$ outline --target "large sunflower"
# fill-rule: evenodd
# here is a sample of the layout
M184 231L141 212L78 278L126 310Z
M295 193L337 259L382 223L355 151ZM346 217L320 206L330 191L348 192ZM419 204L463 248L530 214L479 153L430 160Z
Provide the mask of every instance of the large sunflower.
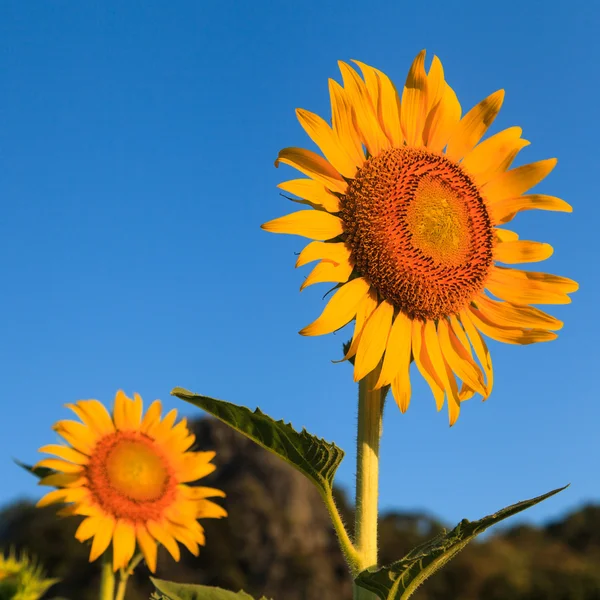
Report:
M543 261L553 253L550 244L519 240L516 233L500 227L522 210L539 209L571 212L571 206L557 198L540 194L522 195L551 172L557 160L544 160L508 170L520 149L528 145L519 127L508 128L479 143L502 106L504 90L493 93L461 118L461 107L452 88L445 81L441 62L434 56L429 72L425 71L425 51L420 52L410 68L401 100L391 80L382 72L355 60L364 78L347 64L339 62L344 86L329 80L333 126L315 114L298 108L296 117L326 158L302 148L283 148L275 164L286 163L309 177L285 182L278 186L312 207L270 221L261 227L271 232L301 235L312 240L299 255L296 266L319 261L300 288L322 281L339 284L320 317L301 331L304 336L331 333L355 319L354 336L345 358L354 357L354 377L357 382L380 366L377 389L388 384L402 412L408 408L411 391L409 371L411 357L430 386L439 410L447 397L451 425L458 419L460 403L477 392L487 399L493 386L492 360L480 332L493 339L514 345L553 340L563 323L530 304L561 304L570 302L568 295L579 287L572 279L496 265Z
M205 541L204 531L197 518L220 518L226 516L226 510L206 498L225 495L221 490L185 485L211 473L216 468L211 462L215 452L189 452L195 440L184 419L175 425L177 410L172 410L161 420L161 402L155 400L142 418L142 398L136 394L132 400L119 390L116 395L113 416L98 400L84 400L68 406L82 422L66 420L57 422L54 429L69 445L48 445L41 448L41 452L60 457L43 459L35 466L52 469L55 473L41 479L40 484L61 488L46 494L37 505L44 506L54 503L68 503L63 515L81 515L85 517L75 535L80 542L92 538L90 561L96 560L113 543L113 568L126 568L138 545L152 573L156 570L157 542L165 546L176 561L181 557L178 542L182 543L196 556Z

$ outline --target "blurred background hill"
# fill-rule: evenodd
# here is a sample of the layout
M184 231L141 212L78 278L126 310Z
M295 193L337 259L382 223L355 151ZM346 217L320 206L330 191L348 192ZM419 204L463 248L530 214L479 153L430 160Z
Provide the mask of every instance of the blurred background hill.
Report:
M206 520L207 545L197 559L183 550L181 562L175 563L164 550L160 552L157 576L166 579L215 585L234 590L243 589L257 597L263 594L276 600L346 600L351 598L351 583L326 512L317 493L308 481L286 464L227 427L211 419L203 419L192 424L202 449L215 449L218 470L202 483L220 488L227 492L226 505L230 518L218 521ZM413 597L418 600L600 600L600 506L586 506L558 521L539 527L520 525L489 536L484 541L472 543L441 571L431 578ZM78 519L57 519L54 508L37 509L27 500L6 507L0 511L0 548L27 548L44 564L50 576L61 578L61 582L49 591L47 598L59 596L74 600L96 600L100 565L87 563L89 548L73 538ZM380 555L382 565L397 560L413 547L438 533L444 525L428 514L390 512L382 516L380 531ZM127 600L148 600L151 591L146 566L140 566L129 588ZM338 491L336 499L348 525L353 523L353 510L343 493Z

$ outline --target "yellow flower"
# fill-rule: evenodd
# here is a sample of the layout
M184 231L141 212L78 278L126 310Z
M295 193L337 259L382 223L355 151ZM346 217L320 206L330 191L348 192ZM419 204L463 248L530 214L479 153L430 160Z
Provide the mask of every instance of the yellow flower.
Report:
M493 377L491 358L480 332L493 339L514 345L553 340L563 323L530 304L567 304L578 285L568 278L496 265L543 261L553 253L550 244L518 240L518 234L500 227L522 210L539 209L571 212L571 207L564 200L542 194L522 195L545 177L557 163L552 158L508 170L520 149L528 145L519 127L511 127L479 143L502 106L504 90L493 93L461 118L461 107L452 88L445 81L441 62L435 56L427 74L423 50L410 67L401 100L391 80L382 72L355 60L364 78L347 64L339 62L344 86L329 80L333 126L314 113L298 108L296 117L326 158L302 148L283 148L275 164L286 163L309 177L285 182L278 186L311 207L264 223L266 231L300 235L313 240L302 251L295 266L319 261L300 288L322 281L339 284L320 317L301 331L304 336L331 333L355 319L354 335L345 359L355 357L354 376L357 382L382 365L376 388L389 385L402 412L408 409L411 392L409 372L411 356L432 390L439 411L447 397L451 425L458 419L461 401L479 393L486 399L492 391Z
M206 476L216 468L211 462L216 453L188 451L195 441L184 419L175 425L177 410L172 410L161 420L162 407L159 399L153 402L144 416L141 396L135 394L133 401L120 390L116 395L113 416L98 400L84 400L68 406L82 422L67 420L57 422L54 429L69 445L45 445L39 451L59 457L43 459L35 466L48 468L56 472L41 480L40 484L61 488L47 494L37 503L40 507L55 503L68 503L67 507L60 512L64 515L81 515L85 516L75 535L80 542L92 538L90 561L94 561L113 543L113 569L126 568L138 545L152 573L156 568L157 542L165 546L176 561L180 559L179 541L196 556L205 541L204 531L197 518L221 518L227 514L224 509L206 498L225 495L221 490L205 487L192 487L187 484Z

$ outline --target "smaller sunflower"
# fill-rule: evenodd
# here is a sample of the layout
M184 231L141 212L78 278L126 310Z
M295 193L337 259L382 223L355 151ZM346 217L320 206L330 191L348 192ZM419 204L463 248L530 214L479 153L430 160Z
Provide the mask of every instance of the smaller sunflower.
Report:
M216 469L212 461L216 452L190 452L195 440L184 419L176 425L177 411L173 409L161 420L162 407L159 399L153 402L144 416L141 396L135 394L133 400L118 390L112 416L98 400L85 400L67 405L82 421L63 420L56 423L54 429L69 445L46 445L39 451L59 458L45 458L35 466L52 469L54 473L42 479L39 484L60 488L45 495L38 503L39 507L61 502L69 505L60 512L61 516L80 515L85 517L74 535L81 542L92 539L90 563L106 552L112 540L114 570L127 567L138 545L152 573L156 570L157 544L162 544L177 562L180 557L179 541L194 555L199 554L199 545L205 545L204 531L197 518L221 518L228 515L222 507L206 498L226 496L221 490L205 487L192 487L188 484L206 476Z

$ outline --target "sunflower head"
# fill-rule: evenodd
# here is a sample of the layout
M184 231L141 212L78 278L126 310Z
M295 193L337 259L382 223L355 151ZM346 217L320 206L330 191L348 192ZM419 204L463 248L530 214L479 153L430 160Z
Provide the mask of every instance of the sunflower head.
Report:
M37 600L43 596L48 589L56 583L58 579L46 579L42 567L24 552L18 556L12 548L7 554L0 553L0 600Z
M354 358L354 376L357 381L379 368L378 388L389 384L401 411L407 410L411 392L409 369L412 359L431 388L439 410L447 399L451 425L457 420L461 402L478 393L487 399L494 383L491 358L482 335L514 345L553 340L562 323L531 305L568 303L578 284L567 278L500 265L542 261L553 253L549 244L519 239L517 234L501 227L522 210L541 209L570 212L572 208L563 200L550 196L524 193L545 178L557 163L553 158L510 169L518 152L528 144L519 127L511 127L481 141L502 106L504 90L494 92L464 115L456 94L446 81L441 63L436 56L426 72L424 50L414 59L401 94L383 72L354 60L362 74L340 61L343 86L330 79L331 124L307 110L297 109L298 120L324 156L299 148L284 148L274 164L289 164L308 177L284 182L279 186L311 207L264 223L266 231L300 235L312 240L300 253L296 267L318 261L300 288L320 282L335 283L335 291L319 318L300 332L304 335L319 335L335 331L354 319L354 334L345 358Z
M176 561L180 558L179 541L196 556L205 541L204 530L198 522L199 518L220 518L226 516L226 510L207 498L226 496L221 490L188 485L212 472L216 468L211 462L216 453L190 451L196 439L190 432L185 419L176 424L177 411L173 410L161 419L162 408L159 400L155 400L143 416L142 398L135 393L133 400L120 391L116 395L112 415L98 400L84 400L68 406L81 421L60 420L53 428L66 441L66 445L46 445L39 450L55 457L43 459L35 466L52 469L54 473L41 480L40 484L59 488L42 497L37 506L61 503L68 505L61 511L62 515L80 515L84 517L75 535L81 542L92 539L90 561L97 559L112 544L114 569L126 568L138 546L152 572L156 569L157 544L164 545Z

